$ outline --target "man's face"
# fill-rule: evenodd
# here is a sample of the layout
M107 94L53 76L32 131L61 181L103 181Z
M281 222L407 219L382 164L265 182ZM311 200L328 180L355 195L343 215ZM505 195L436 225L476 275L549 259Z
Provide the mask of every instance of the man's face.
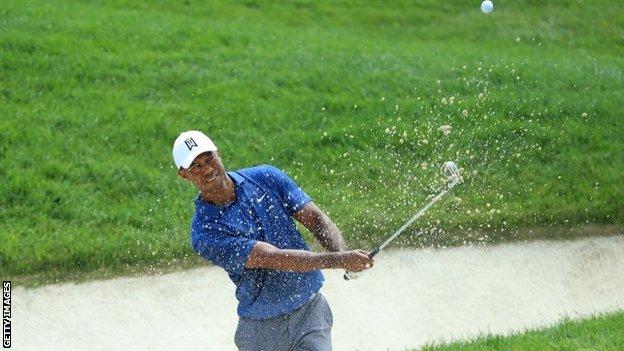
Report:
M216 151L210 151L198 155L187 169L179 169L178 174L185 179L189 180L197 186L200 191L221 191L227 183L228 176L221 162L221 159Z

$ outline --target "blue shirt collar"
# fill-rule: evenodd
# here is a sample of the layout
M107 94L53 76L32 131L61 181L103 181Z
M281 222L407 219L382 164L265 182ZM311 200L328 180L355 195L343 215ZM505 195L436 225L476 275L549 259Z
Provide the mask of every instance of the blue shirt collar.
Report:
M246 179L246 178L242 176L237 172L233 171L231 172L227 172L227 173L234 182L237 185L242 184Z

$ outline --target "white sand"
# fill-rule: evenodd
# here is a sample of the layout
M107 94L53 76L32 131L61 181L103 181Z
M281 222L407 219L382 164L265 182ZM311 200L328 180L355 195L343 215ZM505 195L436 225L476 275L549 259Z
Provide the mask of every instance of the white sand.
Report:
M334 311L334 327L333 334L335 350L400 350L446 339L466 338L482 332L504 333L552 323L564 316L578 316L624 308L624 237L617 236L568 242L540 242L418 251L411 250L382 252L377 258L375 267L356 281L344 282L340 271L325 271L326 281L323 291ZM234 350L233 335L237 319L233 285L222 270L210 267L158 276L117 279L76 284L52 285L34 289L15 287L13 293L13 350Z

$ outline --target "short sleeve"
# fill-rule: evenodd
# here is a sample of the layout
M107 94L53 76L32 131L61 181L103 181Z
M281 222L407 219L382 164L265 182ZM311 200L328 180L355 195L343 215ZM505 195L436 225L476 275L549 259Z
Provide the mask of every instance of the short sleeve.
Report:
M225 228L218 226L200 226L194 223L191 229L191 243L195 252L208 261L225 269L228 273L235 274L242 274L249 256L256 242L257 241L230 233Z
M268 175L267 181L271 184L274 189L278 191L289 215L292 215L302 209L311 199L295 182L282 171L275 167L271 166L266 166L266 175Z

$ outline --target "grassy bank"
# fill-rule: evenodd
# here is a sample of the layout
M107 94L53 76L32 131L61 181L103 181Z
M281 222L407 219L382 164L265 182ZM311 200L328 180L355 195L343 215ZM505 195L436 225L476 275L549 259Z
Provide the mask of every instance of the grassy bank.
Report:
M583 320L565 320L552 327L539 330L532 330L508 336L483 336L469 342L457 342L439 345L430 345L421 349L422 351L499 350L513 351L518 350L586 350L605 351L610 350L615 351L624 349L624 311L597 316Z
M483 233L524 227L573 226L587 224L619 224L624 221L623 126L621 103L624 99L624 17L620 1L578 2L499 1L492 15L482 15L473 1L405 3L291 2L270 5L255 1L199 3L189 2L80 2L56 0L50 1L5 1L0 12L0 173L0 274L4 276L92 271L127 265L140 266L192 260L187 237L194 190L175 176L170 154L171 143L181 130L202 129L214 138L229 169L269 163L285 169L333 217L350 242L368 242L393 230L440 185L439 164L451 158L463 167L466 183L413 228L422 229L440 228L458 235L427 235L418 240L428 245L492 240ZM437 131L442 124L453 127L449 136Z

